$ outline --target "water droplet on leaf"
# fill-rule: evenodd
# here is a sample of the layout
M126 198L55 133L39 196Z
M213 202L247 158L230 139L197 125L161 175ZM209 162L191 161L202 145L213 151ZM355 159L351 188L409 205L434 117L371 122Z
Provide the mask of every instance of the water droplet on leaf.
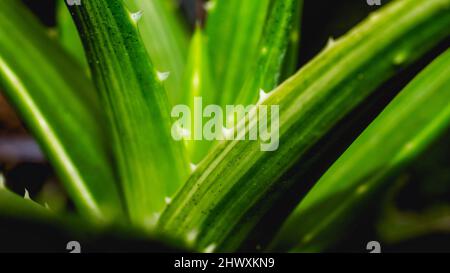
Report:
M403 65L406 61L408 57L408 53L404 51L403 51L396 54L393 59L393 64L397 66Z

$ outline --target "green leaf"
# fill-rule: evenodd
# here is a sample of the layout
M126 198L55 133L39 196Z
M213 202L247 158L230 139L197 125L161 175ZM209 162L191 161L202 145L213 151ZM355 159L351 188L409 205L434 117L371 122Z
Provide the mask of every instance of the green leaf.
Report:
M213 104L217 95L215 86L212 80L210 60L209 59L207 38L205 36L202 29L197 26L191 42L188 62L184 79L184 92L185 92L183 101L190 109L194 109L191 116L191 120L194 121L195 107L195 100L201 98L204 106ZM214 142L205 140L191 140L186 141L187 149L190 155L191 162L196 164L202 160ZM203 124L207 121L204 119Z
M82 43L76 27L70 14L64 2L66 1L57 1L57 17L58 37L62 45L75 59L79 61L84 69L88 70L88 66Z
M283 176L296 163L307 167L313 160L321 161L320 157L311 158L307 156L312 147L328 134L332 134L332 127L380 85L403 67L410 64L438 42L449 35L450 25L449 0L401 0L386 6L326 49L296 74L276 89L258 108L260 110L263 105L279 106L279 123L275 118L272 128L279 126L279 148L272 152L261 151L261 141L241 141L237 140L225 142L208 155L165 211L161 217L159 227L162 231L181 239L200 250L233 251L240 247L247 236L256 228L258 222L274 202L283 199L283 193L287 193L294 183L302 183L301 172L294 181ZM238 128L250 124L245 131L246 135L256 128L258 122L263 124L274 117L276 113L266 118L262 116L259 121L255 116L255 110L249 114L249 122L241 122Z
M142 17L138 24L139 33L150 57L156 69L161 73L170 72L170 77L165 81L165 85L170 101L174 104L180 103L183 95L183 76L187 58L187 51L189 44L189 39L188 32L177 9L176 1L172 0L124 0L131 12L142 11Z
M450 127L450 88L450 50L446 51L412 81L388 106L324 175L306 196L287 220L273 244L273 249L279 251L318 251L336 242L349 222L356 216L358 211L369 199L372 195L381 189L390 181L388 177L397 174L413 159L423 152L437 137Z
M433 142L433 147L427 149L426 153L417 158L414 163L410 164L405 172L385 183L393 182L394 184L389 190L382 202L382 209L379 218L377 225L376 223L377 234L383 243L393 244L397 244L414 239L436 234L446 234L450 233L450 227L447 220L450 219L450 207L448 203L437 202L431 205L428 205L418 211L407 209L402 209L398 207L396 197L405 185L410 183L416 179L414 171L409 169L414 169L418 163L423 160L428 160L432 163L436 163L437 158L429 155L429 152L441 148L437 145L441 144L446 145L448 142L448 133L442 141ZM440 184L448 184L448 179L440 179ZM442 172L448 166L440 166ZM449 153L445 153L446 158ZM427 171L431 171L429 168Z
M301 38L301 25L303 9L303 1L298 1L297 6L295 12L294 10L293 26L290 32L289 39L289 44L286 55L284 59L283 69L281 75L280 80L283 81L290 77L297 71L298 67L298 61L299 53Z
M69 7L81 35L91 69L92 76L99 92L104 110L108 116L111 140L114 151L114 160L119 172L122 186L126 198L128 211L132 221L137 224L149 227L157 220L158 214L165 205L165 198L171 196L185 180L189 171L189 166L181 143L174 140L171 135L171 121L168 100L162 84L157 75L157 71L149 60L147 53L138 35L136 21L141 14L131 14L125 8L121 0L84 0L82 5Z
M261 90L269 91L273 89L278 85L285 55L291 40L284 37L289 36L293 29L295 12L299 9L301 0L290 0L286 1L278 1L274 3L267 24L263 39L259 44L259 52L252 70L254 73L249 73L246 81L235 103L236 104L248 105L256 102ZM188 85L187 89L190 100L189 104L194 110L193 103L194 97L202 97L203 101L203 105L209 105L218 100L216 88L212 85L209 60L207 53L209 49L206 37L201 33L202 29L197 29L191 48L190 56L189 73L186 81ZM188 142L188 148L192 156L192 161L197 164L215 143L211 141L197 141ZM208 121L204 120L203 125ZM192 66L197 67L193 70Z
M69 241L81 241L81 252L121 252L140 251L144 250L148 252L172 252L181 250L177 243L172 241L168 238L146 233L124 224L103 225L103 223L92 222L71 214L57 214L50 208L48 209L40 205L11 192L2 186L2 177L0 173L0 242L0 252L71 252L66 247Z
M0 84L3 88L7 97L38 141L57 172L69 194L80 212L89 216L107 218L122 214L121 202L116 187L116 179L108 158L109 148L102 126L104 117L100 111L94 89L78 64L54 41L48 38L44 29L33 15L25 9L19 1L11 0L2 0L0 4L0 37L8 37L0 42Z
M257 103L260 92L267 92L271 91L278 85L283 66L285 56L290 43L290 39L285 39L290 35L293 28L294 13L298 8L300 0L285 0L283 1L275 1L272 8L267 24L263 39L260 45L256 65L251 74L249 74L245 84L238 95L236 103L246 105Z
M211 63L214 64L214 74L216 86L221 87L220 96L217 102L221 105L233 104L242 88L247 76L253 71L250 71L258 54L258 49L263 33L268 11L271 1L269 0L250 1L234 0L213 0L208 3L208 14L206 26L206 32L209 42L209 48L211 56Z
M446 130L445 134L440 135L438 140L433 142L433 144L402 171L400 175L392 177L389 182L383 182L385 185L390 184L387 193L383 193L380 212L377 217L378 219L376 224L377 234L383 243L392 244L396 245L408 241L422 238L426 236L447 233L450 231L450 226L447 224L450 217L450 204L447 196L450 192L450 159L448 155L450 154L450 130ZM403 198L405 192L415 197L405 202Z
M0 172L0 215L12 217L15 215L22 217L32 218L36 219L45 217L50 213L45 208L36 203L31 200L27 199L12 192L8 190L5 186L4 176Z

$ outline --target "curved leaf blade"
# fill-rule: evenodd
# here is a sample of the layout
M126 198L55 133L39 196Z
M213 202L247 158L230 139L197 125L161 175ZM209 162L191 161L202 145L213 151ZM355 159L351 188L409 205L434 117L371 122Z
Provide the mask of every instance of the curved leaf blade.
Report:
M302 1L296 0L287 0L283 1L275 1L269 16L263 38L259 47L259 51L255 67L253 73L249 74L243 87L238 95L236 102L238 104L249 105L258 101L260 90L267 92L272 91L279 83L287 51L289 47L293 50L297 47L294 43L298 43L298 29L293 32L294 23L294 19L297 15L295 13L299 8ZM291 35L290 39L285 39ZM294 42L291 37L295 38Z
M286 55L284 62L280 80L283 81L287 79L293 75L298 69L298 60L300 47L301 37L301 31L303 7L303 1L298 1L296 9L294 12L293 25L289 35L289 43Z
M105 137L102 126L103 116L100 111L93 87L80 68L57 44L46 36L44 28L40 24L18 1L6 0L0 2L0 36L9 37L0 43L0 83L4 88L5 93L40 144L54 167L80 212L96 218L109 218L122 213L121 201L116 186L116 178L109 161L109 147L104 141Z
M159 212L164 208L166 197L170 197L184 181L189 173L188 161L181 143L174 140L171 135L171 122L168 99L156 70L149 59L145 48L138 35L136 22L141 14L132 14L127 11L122 0L84 0L82 5L69 7L81 35L90 66L93 80L96 85L104 108L108 116L108 122L114 154L115 163L118 169L127 204L128 213L135 224L150 228L155 224Z
M202 105L209 105L213 104L217 95L215 86L212 79L211 70L210 57L209 59L207 38L201 28L197 27L192 38L189 54L189 57L185 73L184 82L184 92L185 92L183 101L191 110L196 111L195 100L202 99ZM205 156L214 142L205 140L187 140L185 141L187 149L193 164L198 164ZM195 112L191 113L191 120L195 121ZM203 124L206 123L206 119L203 119ZM195 137L191 136L192 139Z
M301 202L284 224L273 244L273 249L279 251L316 251L328 246L337 240L348 222L353 218L360 207L375 193L382 189L390 176L397 174L409 163L421 153L441 134L450 127L450 88L450 50L447 50L413 80L388 106L356 140L350 147L323 176Z
M206 32L209 42L209 49L214 71L214 78L216 85L221 87L220 96L217 103L223 106L229 104L233 104L247 77L258 53L259 44L263 34L267 15L271 2L270 0L249 1L233 0L211 0L208 5L209 6L206 27Z
M200 250L214 248L218 251L232 251L240 247L249 233L253 230L275 200L279 200L291 188L294 181L284 179L283 174L298 162L306 166L313 161L321 158L307 158L307 152L326 135L331 133L332 127L373 91L401 68L411 63L449 34L450 25L449 0L401 0L386 6L329 47L292 77L282 84L260 105L279 106L279 133L280 145L275 152L261 152L260 141L242 141L236 140L224 143L207 156L160 218L159 229L181 239ZM241 122L240 126L249 125L255 127L258 121L254 112L249 118L250 122ZM246 126L245 134L253 129Z
M175 0L127 0L124 2L128 5L128 9L133 12L142 12L142 17L139 22L138 27L139 33L150 57L156 69L161 72L170 72L170 77L165 82L165 87L172 104L180 103L183 95L183 77L187 59L189 43L189 35L188 31L184 25Z

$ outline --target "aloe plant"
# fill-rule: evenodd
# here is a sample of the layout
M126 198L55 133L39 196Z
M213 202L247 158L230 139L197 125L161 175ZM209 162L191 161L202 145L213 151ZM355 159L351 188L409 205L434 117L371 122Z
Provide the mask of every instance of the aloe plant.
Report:
M445 52L414 79L367 128L328 170L322 174L311 190L295 197L298 207L280 205L292 200L292 191L306 182L306 173L325 158L327 154L312 154L321 141L338 137L335 133L342 121L377 92L384 92L379 87L413 64L450 35L450 0L397 0L381 8L340 38L331 41L318 55L297 71L303 4L301 0L272 1L268 0L211 0L204 3L205 21L199 20L190 32L174 0L82 0L80 5L58 5L59 39L49 37L41 24L18 0L2 0L0 4L0 35L5 38L0 45L0 86L43 149L76 207L76 216L56 215L30 200L23 200L0 186L0 214L14 215L14 211L49 225L61 222L64 230L68 222L89 223L85 229L100 237L104 227L118 226L144 239L162 234L161 241L184 247L186 251L227 252L246 249L252 240L259 242L263 251L323 251L336 244L339 236L356 217L358 209L372 200L372 195L385 189L387 181L424 152L449 127L448 88L450 84L449 51ZM171 108L180 103L194 109L199 96L205 105L250 105L249 111L238 120L227 122L232 116L224 116L226 128L214 128L226 139L206 140L183 140L171 114ZM272 227L277 233L265 228L264 220L275 208L283 218ZM274 142L245 140L269 122L264 135L274 137ZM225 138L236 133L234 140Z

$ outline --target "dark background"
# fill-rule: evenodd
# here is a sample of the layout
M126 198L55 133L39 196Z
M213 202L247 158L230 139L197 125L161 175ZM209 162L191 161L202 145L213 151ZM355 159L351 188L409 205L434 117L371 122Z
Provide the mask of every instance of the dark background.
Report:
M420 214L427 208L432 207L436 204L447 204L450 199L450 158L449 137L446 136L404 173L409 177L406 183L390 197L385 194L375 197L377 201L371 203L342 240L332 251L345 252L366 252L366 243L373 240L382 242L383 251L450 251L450 222L447 230L427 232L428 234L407 240L393 243L384 242L377 230L376 226L394 224L396 219L388 219L382 209L387 206L395 207L402 211L414 212ZM0 167L5 173L9 188L22 195L27 188L34 200L44 188L51 184L52 191L64 196L64 192L54 175L52 168L48 164L31 137L27 133L14 113L7 105L4 99L0 97ZM378 7L368 5L365 0L348 0L342 1L322 0L305 0L302 23L302 41L300 50L299 67L308 61L324 48L330 37L339 37ZM312 186L312 182L338 157L387 104L415 75L448 47L450 40L442 43L420 60L385 84L363 104L338 125L342 129L340 142L330 144L325 140L317 146L327 144L331 145L328 162L322 162L309 173L311 183L296 190L294 196L305 192ZM55 27L55 0L23 0L39 17L49 27ZM191 25L199 11L199 1L193 0L182 1L183 11ZM139 242L121 242L129 249L143 249ZM265 220L275 227L282 215ZM5 225L13 231L17 221L8 221ZM70 200L65 199L60 201L67 207L71 208ZM63 233L56 241L65 240L67 235ZM92 249L100 249L92 243ZM45 226L35 228L45 230ZM398 185L393 179L392 185ZM384 192L393 192L392 188ZM390 2L385 0L383 4Z

